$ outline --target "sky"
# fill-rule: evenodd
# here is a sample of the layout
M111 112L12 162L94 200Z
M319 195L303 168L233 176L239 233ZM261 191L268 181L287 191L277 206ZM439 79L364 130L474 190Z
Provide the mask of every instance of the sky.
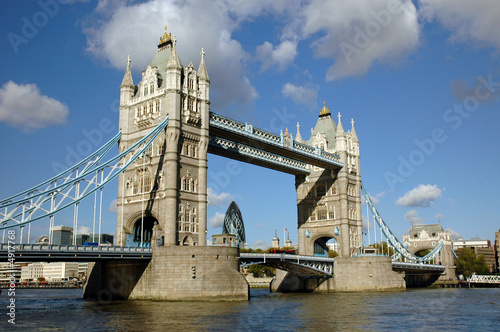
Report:
M298 121L303 139L308 139L324 102L334 116L340 111L346 131L353 118L360 143L362 181L385 221L400 240L413 224L431 224L439 222L456 237L494 240L494 233L500 229L500 209L498 190L500 186L500 100L500 3L496 0L369 0L251 1L235 0L149 1L8 0L0 2L0 196L4 198L33 186L57 174L61 167L71 165L110 139L118 130L119 89L129 54L135 85L153 57L165 25L177 40L177 51L184 66L192 62L198 68L202 47L211 83L210 90L211 110L230 117L276 133L288 127L294 135ZM269 247L276 229L282 242L285 227L289 232L292 242L297 243L296 193L293 176L209 154L208 184L209 188L208 237L221 232L223 215L232 200L236 201L242 213L249 247ZM105 188L102 232L116 233L116 214L113 210L118 185L115 181ZM80 206L79 229L87 232L93 226L93 200ZM31 240L48 232L48 221L42 221L31 227ZM72 210L56 217L55 225L72 225Z

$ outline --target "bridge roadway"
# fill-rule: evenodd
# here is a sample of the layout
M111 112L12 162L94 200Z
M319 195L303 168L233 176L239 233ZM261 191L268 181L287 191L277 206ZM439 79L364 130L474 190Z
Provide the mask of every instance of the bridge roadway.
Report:
M153 257L151 248L124 247L112 246L93 246L71 245L26 244L17 244L11 245L2 243L0 251L0 262L9 262L8 258L13 257L15 262L73 262L77 261L86 262L94 262L106 260L149 260Z
M255 127L250 124L237 121L212 112L210 112L209 127L210 137L208 151L213 154L219 155L292 174L310 174L309 165L337 171L343 167L339 156L305 144L300 143L294 140L292 136L284 134L277 135Z
M70 262L74 261L93 262L107 260L150 260L152 256L152 248L104 246L60 245L36 244L1 244L0 251L0 262L8 262L11 256L15 262L34 262L38 261L49 262ZM334 277L334 258L298 255L263 253L240 253L240 266L247 266L257 264L263 264L294 273L301 276L310 277ZM444 272L445 267L441 265L399 262L392 262L393 271L429 273Z

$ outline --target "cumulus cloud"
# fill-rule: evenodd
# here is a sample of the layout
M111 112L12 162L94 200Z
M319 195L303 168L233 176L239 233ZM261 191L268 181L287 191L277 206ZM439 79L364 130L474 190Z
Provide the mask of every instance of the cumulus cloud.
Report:
M53 98L43 95L36 84L18 84L10 80L0 88L0 122L4 122L13 127L18 128L26 132L32 131L54 125L66 125L67 119L69 112L67 105Z
M303 105L309 108L316 106L317 95L319 88L317 85L313 86L298 86L291 83L286 83L282 89L282 94L287 97L290 97L294 103L299 105Z
M113 199L115 200L112 200L108 209L109 212L113 213L117 213L117 199Z
M398 198L396 204L403 206L412 207L428 207L432 205L436 199L441 196L442 190L437 187L437 185L421 185L405 193L403 197Z
M224 213L216 212L216 213L213 217L209 219L208 223L210 228L216 228L221 227L223 226L225 214Z
M370 198L373 204L378 204L383 197L385 196L386 192L387 191L383 191L374 196L370 195Z
M418 21L417 11L412 1L400 0L366 0L354 1L332 0L314 0L304 9L305 23L303 31L305 37L320 33L321 37L313 41L312 45L318 57L334 59L334 64L327 70L326 80L336 80L344 77L365 75L374 63L396 63L404 59L419 46L420 27Z
M261 249L266 250L272 247L272 245L270 242L263 240L258 240L249 248L256 249Z
M461 239L462 238L460 234L452 229L450 228L448 228L444 231L447 231L451 233L451 237L453 241L454 240Z
M405 213L404 217L412 226L415 225L420 225L424 224L424 220L420 217L418 216L418 212L415 210L411 210L406 213Z
M257 92L244 73L243 63L247 56L240 43L232 37L232 33L238 26L239 21L257 14L263 10L264 4L256 4L252 6L231 7L228 2L194 1L180 2L172 0L161 1L154 0L130 4L124 1L106 1L98 6L92 18L86 23L84 31L87 37L87 51L117 68L125 68L126 58L130 53L133 68L144 70L154 55L160 37L164 30L164 25L168 23L168 31L178 39L177 49L184 66L191 62L197 66L200 61L200 51L203 46L206 53L205 59L212 85L212 101L217 109L236 103L246 103L258 97Z
M257 46L256 51L257 58L261 61L261 70L265 70L272 66L276 65L280 70L285 69L295 58L297 54L297 41L285 40L279 46L275 46L271 43L267 41L261 45Z
M491 46L500 51L500 37L498 33L500 29L500 7L497 0L478 0L474 1L466 0L420 0L420 13L423 18L429 20L436 20L451 32L449 42L463 42L470 41L479 46Z
M228 193L222 192L218 195L211 187L207 187L207 192L208 206L218 206L227 202L233 199L232 195Z
M77 232L79 234L83 234L88 235L92 234L92 229L90 227L84 226L83 225L78 227Z

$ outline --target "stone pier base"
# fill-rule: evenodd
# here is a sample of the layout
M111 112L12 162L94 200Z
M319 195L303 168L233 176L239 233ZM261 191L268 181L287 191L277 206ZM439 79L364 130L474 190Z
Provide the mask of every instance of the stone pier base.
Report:
M197 300L220 301L232 301L249 300L249 285L239 271L239 252L237 248L214 247L185 247L170 246L153 248L153 259L148 263L137 261L98 262L94 264L84 288L84 298L102 300L130 300L139 299L162 300Z
M406 287L403 275L393 271L391 261L389 257L375 256L336 258L334 266L334 278L318 278L302 277L295 274L276 269L276 276L271 285L271 290L279 292L347 292L370 291L403 291Z
M361 257L335 258L334 271L334 275L335 291L342 292L375 291L402 291L406 289L405 281L402 275L392 270L392 263L390 257L378 256L359 256Z

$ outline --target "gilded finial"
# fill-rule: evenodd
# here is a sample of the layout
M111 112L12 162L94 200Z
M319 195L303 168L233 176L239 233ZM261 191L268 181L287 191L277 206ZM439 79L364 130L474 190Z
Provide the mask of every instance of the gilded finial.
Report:
M167 25L164 26L165 30L163 37L160 37L160 44L161 44L171 41L171 33L168 33L167 30Z
M320 116L329 115L330 113L329 107L328 109L326 106L325 100L323 103L323 107L320 112Z

